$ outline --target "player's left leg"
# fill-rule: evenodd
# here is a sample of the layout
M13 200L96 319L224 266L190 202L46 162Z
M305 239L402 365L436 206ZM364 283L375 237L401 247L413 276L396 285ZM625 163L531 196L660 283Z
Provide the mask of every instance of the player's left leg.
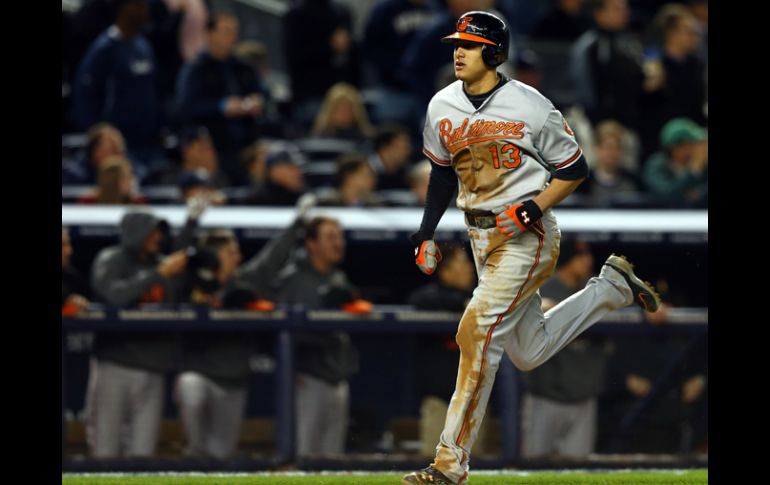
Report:
M576 459L584 459L594 451L597 429L597 402L596 398L590 399L569 405L569 427L564 437L558 444L558 451L561 456Z
M610 312L629 305L635 301L642 306L642 301L648 301L648 309L657 308L660 300L651 285L644 283L634 275L628 262L612 255L602 268L599 276L591 278L584 288L558 304L543 315L539 296L528 301L527 315L515 328L505 345L506 352L518 369L525 371L531 370L545 362L591 326ZM644 299L640 299L639 294L645 294Z
M247 388L241 388L227 389L210 380L208 378L211 398L210 413L210 427L206 439L206 449L208 455L221 459L229 458L236 449L240 435L247 395Z
M185 453L190 456L199 457L205 456L205 439L208 426L206 413L207 393L207 388L204 376L196 372L182 372L176 379L174 393L187 441Z
M344 453L349 419L349 384L347 380L336 384L326 383L322 383L326 388L326 395L324 401L324 406L323 431L321 440L318 444L318 451L322 453L331 454L340 454Z
M522 430L521 453L523 458L530 459L543 458L553 453L555 445L560 439L560 431L564 426L563 412L554 401L525 392L522 401L521 432Z
M161 421L164 390L164 377L162 373L140 370L136 370L129 392L130 419L130 443L127 454L132 457L150 457L155 453Z

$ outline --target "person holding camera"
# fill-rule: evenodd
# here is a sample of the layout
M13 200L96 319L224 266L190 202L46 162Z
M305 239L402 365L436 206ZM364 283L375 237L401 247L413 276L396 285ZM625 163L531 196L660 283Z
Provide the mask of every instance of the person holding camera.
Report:
M155 450L162 411L164 388L164 373L170 370L178 357L178 342L174 336L152 332L109 332L96 334L90 369L86 398L87 420L87 438L91 453L95 458L138 457L152 456ZM178 303L184 292L184 279L188 258L187 249L179 249L164 256L163 249L169 238L169 223L148 211L128 211L120 222L120 242L99 252L92 266L91 283L95 301L122 307L134 307L150 303ZM172 245L173 249L190 247L198 225L198 219L207 206L206 199L196 199L189 202L188 218L183 229Z
M184 339L181 370L176 380L175 396L187 439L186 454L190 457L224 459L232 456L237 446L247 398L250 371L249 360L258 343L252 334L235 333L213 334L188 334ZM189 298L193 304L223 309L272 310L273 304L260 298L288 260L304 228L303 219L308 209L314 205L314 197L310 195L301 199L297 217L291 225L268 242L253 258L241 265L242 258L238 241L233 232L226 229L216 229L204 234L188 263L192 289Z

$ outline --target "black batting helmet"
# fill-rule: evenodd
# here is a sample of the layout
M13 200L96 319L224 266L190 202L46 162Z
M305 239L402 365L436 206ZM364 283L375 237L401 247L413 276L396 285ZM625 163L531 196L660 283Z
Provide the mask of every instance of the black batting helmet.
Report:
M482 11L471 11L465 13L457 20L455 33L445 37L441 41L445 43L452 43L458 40L463 40L482 44L482 58L487 66L496 67L507 61L510 37L508 28L503 20L493 14Z

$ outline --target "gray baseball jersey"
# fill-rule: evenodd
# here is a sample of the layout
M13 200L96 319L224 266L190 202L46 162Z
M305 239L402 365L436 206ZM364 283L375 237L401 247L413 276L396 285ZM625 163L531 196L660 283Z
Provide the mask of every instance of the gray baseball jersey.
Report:
M577 161L583 153L565 119L549 100L533 88L515 80L511 80L495 92L476 110L463 91L463 82L458 80L438 92L429 102L423 136L424 141L423 152L436 164L453 167L460 182L456 205L462 210L491 210L508 203L517 203L534 197L545 187L551 171L566 168Z

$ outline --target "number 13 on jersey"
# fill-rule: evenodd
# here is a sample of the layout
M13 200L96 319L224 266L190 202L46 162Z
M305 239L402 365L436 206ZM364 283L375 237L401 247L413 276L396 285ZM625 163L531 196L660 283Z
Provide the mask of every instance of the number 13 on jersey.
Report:
M517 169L521 164L521 155L519 147L509 142L501 147L498 154L498 144L494 143L489 146L494 168L499 170L501 167L501 155L502 157L502 166L507 169Z

